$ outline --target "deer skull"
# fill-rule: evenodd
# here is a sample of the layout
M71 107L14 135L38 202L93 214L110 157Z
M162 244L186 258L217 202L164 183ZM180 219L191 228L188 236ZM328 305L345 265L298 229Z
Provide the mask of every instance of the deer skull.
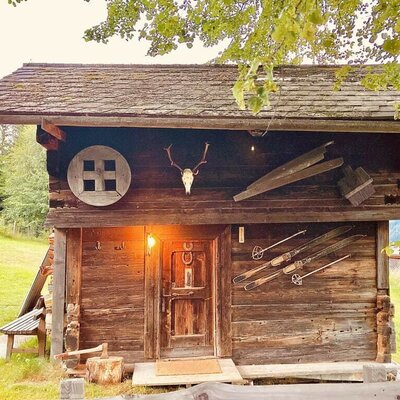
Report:
M189 195L190 195L191 187L194 180L194 174L192 170L188 168L187 168L182 171L182 181L184 185L186 194Z
M196 176L199 172L199 166L208 162L205 159L208 149L210 143L205 143L205 147L202 158L198 164L192 169L187 168L183 169L177 164L173 160L171 154L171 149L172 145L164 149L167 153L172 166L173 166L180 170L182 177L182 181L184 185L186 194L189 195L191 194L191 187L194 180L194 176Z

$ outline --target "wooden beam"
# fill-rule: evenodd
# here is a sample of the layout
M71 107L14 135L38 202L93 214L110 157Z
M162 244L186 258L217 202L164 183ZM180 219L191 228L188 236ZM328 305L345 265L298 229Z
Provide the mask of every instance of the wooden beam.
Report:
M41 122L41 129L51 135L58 140L61 141L65 142L66 140L66 133L57 126L51 123L45 119L43 118Z
M380 221L386 219L398 219L399 207L356 207L336 209L323 208L323 205L310 211L306 209L271 209L267 207L259 208L251 207L235 210L229 202L229 207L225 207L221 210L193 209L167 210L163 209L147 210L136 209L126 210L84 210L80 211L68 209L55 209L50 211L46 220L46 226L55 226L59 228L84 227L111 227L139 225L176 225L235 224L260 223L334 222L357 221Z
M354 362L320 362L310 363L288 364L275 364L253 365L238 365L237 368L244 379L277 378L300 377L305 378L309 376L323 376L327 377L346 374L347 375L359 376L358 380L362 380L363 369L364 365L375 366L383 366L388 373L397 373L397 368L396 364L387 364L377 363L373 361L364 362L360 361L356 361Z
M53 286L52 313L52 323L51 346L50 354L51 358L55 355L63 352L64 319L65 304L65 288L66 266L66 231L61 229L55 229L54 244L54 263Z
M400 122L387 118L380 120L351 120L329 119L294 119L284 118L271 120L270 118L216 117L205 118L180 116L173 117L155 116L118 116L96 115L89 116L73 115L29 115L7 115L0 115L0 124L30 124L41 125L42 118L51 120L53 124L66 126L107 127L170 128L210 129L223 130L246 131L258 130L263 132L278 131L314 132L318 134L324 132L347 133L351 132L360 133L400 133Z
M41 126L37 126L36 135L36 141L45 148L49 151L54 151L58 150L58 140L46 132L42 130Z
M376 242L376 252L377 274L377 289L382 289L389 290L389 260L385 252L381 250L389 244L389 221L377 221Z

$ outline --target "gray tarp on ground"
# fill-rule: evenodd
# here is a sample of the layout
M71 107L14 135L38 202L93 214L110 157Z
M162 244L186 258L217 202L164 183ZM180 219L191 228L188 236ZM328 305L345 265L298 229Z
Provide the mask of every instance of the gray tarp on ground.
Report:
M151 395L120 396L107 398L102 400L128 400L132 399L153 400L254 400L322 400L345 400L349 399L354 400L372 400L391 399L395 400L400 398L400 382L385 382L383 383L349 383L315 384L279 385L265 386L242 386L219 383L204 383L191 388L168 393Z

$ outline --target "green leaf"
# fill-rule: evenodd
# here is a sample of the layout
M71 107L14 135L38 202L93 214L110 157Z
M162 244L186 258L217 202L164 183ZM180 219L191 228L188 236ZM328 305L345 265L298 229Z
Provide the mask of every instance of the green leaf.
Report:
M400 102L398 102L394 104L394 108L395 112L394 117L395 120L400 120Z
M316 25L319 25L325 22L325 20L321 13L321 10L319 9L315 9L309 16L309 21Z
M237 104L241 110L245 110L246 109L244 97L244 82L241 80L237 80L232 89L232 92Z
M386 39L384 42L382 47L384 51L385 51L390 54L395 55L399 55L400 53L400 39L394 38L392 39Z
M259 113L261 110L264 104L263 100L258 96L253 96L248 99L248 106L251 111L255 114Z

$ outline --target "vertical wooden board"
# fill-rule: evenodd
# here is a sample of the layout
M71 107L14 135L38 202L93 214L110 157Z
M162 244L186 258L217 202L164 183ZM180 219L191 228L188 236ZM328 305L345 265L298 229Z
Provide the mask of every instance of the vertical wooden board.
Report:
M82 245L82 230L78 228L76 229L69 229L67 233L67 240L66 283L66 304L80 304L81 280Z
M389 260L386 254L381 250L388 245L389 241L389 221L378 221L377 224L376 249L377 275L377 289L389 289Z
M156 324L158 311L157 300L160 297L157 294L159 286L157 282L159 278L158 268L160 260L160 240L156 239L155 246L150 250L148 247L147 239L149 234L151 234L151 226L145 228L144 238L145 236L145 268L144 275L145 279L144 302L144 357L147 358L152 359L156 357L156 337L157 331Z
M51 358L55 355L63 352L63 342L65 297L66 255L66 231L61 229L55 229L54 243L54 263L53 286L52 315L52 327L51 350L50 354Z
M144 236L144 226L133 227L90 229L83 229L82 236L82 270L80 330L79 334L80 348L86 348L93 347L103 342L109 343L110 354L117 356L122 356L131 363L144 359L143 345L144 341L144 261L145 257Z
M219 254L217 268L217 321L216 319L218 336L217 341L217 355L221 357L232 356L232 333L231 310L231 300L232 296L231 291L231 227L229 224L225 229L219 238Z

